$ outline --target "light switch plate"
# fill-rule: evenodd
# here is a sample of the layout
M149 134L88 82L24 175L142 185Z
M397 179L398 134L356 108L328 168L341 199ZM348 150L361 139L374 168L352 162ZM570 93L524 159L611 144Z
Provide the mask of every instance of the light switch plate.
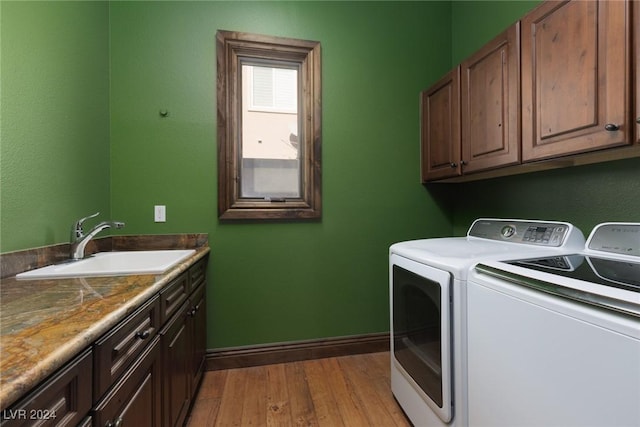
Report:
M155 205L154 210L154 221L157 222L166 222L166 206L164 205Z

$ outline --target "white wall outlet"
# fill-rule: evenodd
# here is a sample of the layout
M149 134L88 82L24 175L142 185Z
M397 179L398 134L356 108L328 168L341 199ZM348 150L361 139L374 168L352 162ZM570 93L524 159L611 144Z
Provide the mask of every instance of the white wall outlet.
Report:
M155 205L154 208L154 221L157 222L166 222L166 206L164 205Z

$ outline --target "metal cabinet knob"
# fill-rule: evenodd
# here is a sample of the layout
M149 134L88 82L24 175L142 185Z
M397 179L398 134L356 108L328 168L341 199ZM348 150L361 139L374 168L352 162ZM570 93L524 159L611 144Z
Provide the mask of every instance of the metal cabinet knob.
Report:
M452 168L456 168L457 166L458 165L454 162L452 162L451 164L450 162L450 167Z
M146 340L151 335L151 331L150 330L146 330L144 331L140 331L136 333L136 337L142 340Z
M106 427L121 427L123 424L123 419L121 416L114 421L110 421L106 423Z
M609 123L605 125L605 130L608 131L612 132L613 131L618 131L620 128L619 124Z
M636 119L636 123L640 124L640 117L637 117Z

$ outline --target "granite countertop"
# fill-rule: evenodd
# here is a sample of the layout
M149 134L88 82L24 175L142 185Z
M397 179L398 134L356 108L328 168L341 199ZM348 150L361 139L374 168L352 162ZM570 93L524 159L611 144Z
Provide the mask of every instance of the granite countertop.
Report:
M64 279L18 280L13 277L3 278L0 288L0 410L4 410L44 379L89 346L102 335L139 307L172 280L188 269L191 265L208 254L210 250L208 245L197 248L193 255L162 275L139 275Z

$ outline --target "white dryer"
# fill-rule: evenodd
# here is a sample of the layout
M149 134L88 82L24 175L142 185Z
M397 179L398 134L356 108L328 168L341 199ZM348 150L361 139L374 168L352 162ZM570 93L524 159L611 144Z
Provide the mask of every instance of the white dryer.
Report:
M485 218L474 221L465 237L425 239L397 243L391 246L389 265L391 338L391 386L393 394L414 426L468 426L467 408L466 311L466 284L469 268L482 261L515 259L548 255L583 248L585 240L582 232L571 224L564 222Z

